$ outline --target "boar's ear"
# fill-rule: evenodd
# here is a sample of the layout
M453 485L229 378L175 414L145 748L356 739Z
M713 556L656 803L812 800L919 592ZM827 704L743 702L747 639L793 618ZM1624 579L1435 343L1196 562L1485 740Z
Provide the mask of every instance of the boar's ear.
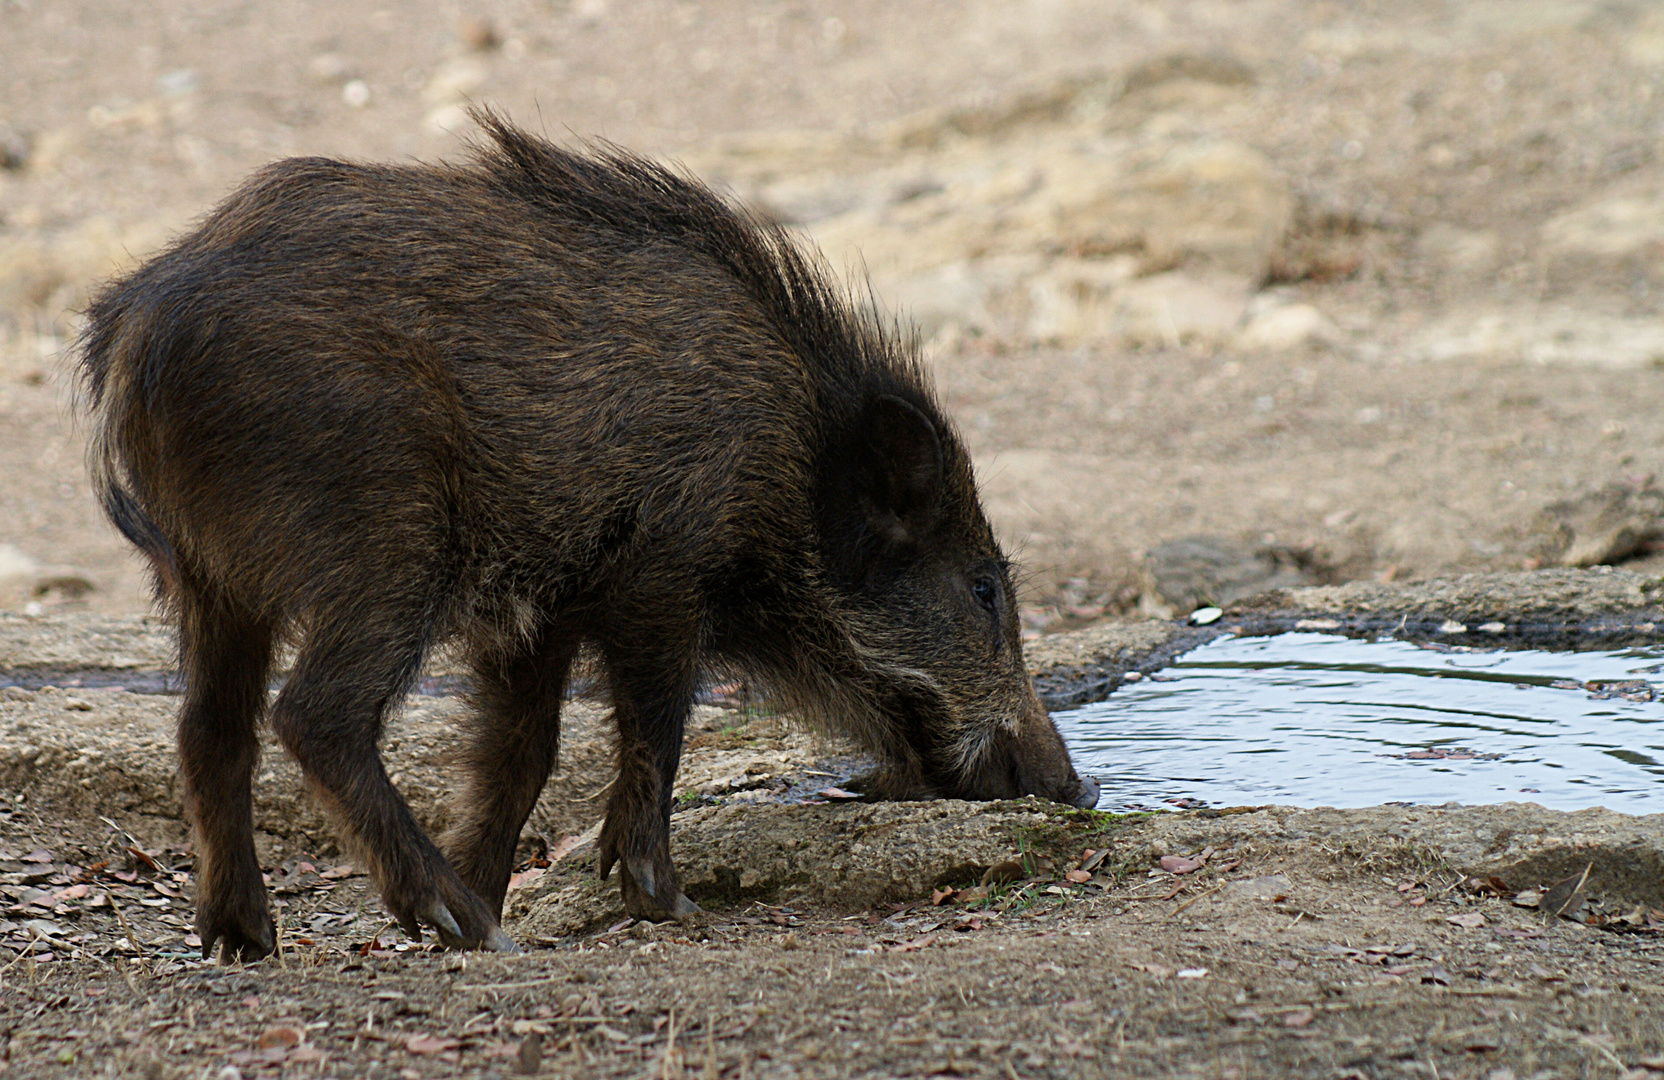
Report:
M934 425L924 413L899 397L884 394L873 399L866 408L863 420L867 448L863 502L873 529L893 544L918 539L934 522L942 483L943 457L940 439Z

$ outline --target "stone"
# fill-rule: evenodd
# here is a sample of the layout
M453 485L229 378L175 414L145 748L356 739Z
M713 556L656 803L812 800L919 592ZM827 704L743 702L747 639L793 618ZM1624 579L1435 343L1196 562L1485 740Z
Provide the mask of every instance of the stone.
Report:
M1303 302L1268 307L1251 315L1247 323L1236 336L1236 344L1241 348L1280 352L1333 339L1336 334L1335 326L1316 308Z
M1204 140L1167 146L1136 168L1127 187L1102 203L1102 218L1140 221L1146 250L1156 259L1202 257L1211 264L1255 280L1263 278L1272 252L1282 240L1292 220L1294 202L1288 183L1263 154L1237 142Z
M1532 524L1534 554L1544 561L1570 567L1613 565L1647 553L1664 535L1664 492L1647 484L1640 487L1615 482L1571 499L1557 501L1544 507Z
M1190 536L1158 545L1146 554L1144 571L1153 603L1180 613L1207 607L1223 607L1241 599L1264 592L1312 584L1314 577L1292 554L1282 549L1253 545L1226 538L1211 536Z
M327 52L316 55L309 61L307 71L310 78L315 82L325 85L340 85L355 77L354 67L346 57L340 54Z
M40 564L20 549L10 543L0 543L0 580L15 578L30 578L38 571Z
M466 19L458 28L458 37L462 44L471 51L484 53L494 51L502 45L502 40L493 22L489 19L481 17Z
M0 170L11 171L21 170L28 164L31 148L31 141L26 134L0 120Z
M1230 339L1244 318L1252 290L1251 278L1219 275L1200 276L1176 271L1138 279L1117 291L1113 298L1111 321L1115 338L1134 344L1163 345L1174 349L1184 344L1214 345Z
M1664 582L1625 570L1604 567L1476 574L1420 582L1392 583L1362 581L1273 591L1226 606L1226 619L1256 634L1290 628L1298 620L1325 615L1353 634L1392 633L1413 635L1431 631L1449 620L1472 627L1501 622L1520 643L1539 648L1614 647L1614 641L1656 642L1657 627L1664 624ZM1497 635L1486 630L1486 640L1494 642Z
M1416 247L1419 256L1429 261L1460 270L1474 271L1487 269L1496 262L1500 241L1495 230L1468 230L1443 222L1433 222L1417 236Z
M1457 310L1430 321L1411 335L1404 348L1405 356L1414 360L1447 361L1480 358L1622 369L1651 367L1664 357L1664 327L1655 319L1630 317L1566 305L1535 305L1513 307Z
M484 62L473 56L461 56L453 59L440 66L426 83L422 91L423 100L431 108L445 105L463 104L484 85L489 76L489 69Z
M1600 198L1552 218L1543 225L1541 233L1547 251L1554 254L1576 254L1610 258L1626 256L1650 250L1664 243L1664 191L1644 191L1631 194Z
M54 592L67 599L76 599L96 590L97 586L90 574L71 566L42 564L13 545L0 543L0 591L20 591L32 597L42 597Z

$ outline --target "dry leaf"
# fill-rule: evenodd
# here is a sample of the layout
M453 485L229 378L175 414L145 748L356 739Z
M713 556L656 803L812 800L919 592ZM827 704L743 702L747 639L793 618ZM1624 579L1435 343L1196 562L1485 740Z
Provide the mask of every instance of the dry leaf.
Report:
M956 890L950 887L938 889L933 889L931 901L932 906L939 906L944 902L952 898L955 894Z
M161 868L154 857L139 848L132 846L125 847L127 855L153 872L160 872Z
M1162 870L1177 875L1193 872L1205 864L1202 860L1179 856L1163 856L1159 861L1159 865Z
M302 1034L297 1028L286 1026L281 1026L268 1029L260 1035L257 1041L257 1047L263 1050L275 1048L289 1049L298 1046L302 1041Z
M1007 860L990 867L982 876L981 881L982 886L1009 885L1023 880L1029 875L1021 862L1014 860Z
M1487 925L1487 921L1482 913L1476 912L1446 916L1445 922L1465 928L1474 929Z
M931 933L890 947L888 951L896 953L903 953L919 951L929 946L937 940L937 934Z
M541 1033L533 1032L522 1041L515 1055L516 1059L515 1071L523 1075L534 1075L540 1070L543 1054Z
M583 836L579 834L571 834L564 837L548 850L545 857L549 862L553 863L563 858L583 844Z
M406 1042L406 1048L410 1053L428 1055L441 1053L461 1047L461 1040L452 1038L417 1035L409 1038Z
M511 892L523 887L540 877L548 871L542 868L533 867L526 870L512 874L508 883L507 890Z
M1558 916L1575 921L1586 900L1584 889L1592 868L1592 861L1580 875L1572 876L1557 883L1542 897L1539 907L1552 916Z
M838 800L852 800L862 798L860 794L852 792L834 786L821 789L816 794L821 797Z

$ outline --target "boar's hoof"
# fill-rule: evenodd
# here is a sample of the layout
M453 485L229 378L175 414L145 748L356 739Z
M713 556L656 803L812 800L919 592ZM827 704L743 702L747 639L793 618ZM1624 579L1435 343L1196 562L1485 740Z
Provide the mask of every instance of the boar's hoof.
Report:
M1098 781L1093 776L1082 776L1080 780L1080 787L1076 797L1072 800L1072 804L1077 807L1089 809L1095 807L1100 798L1101 790Z
M218 945L222 963L257 961L271 954L275 948L275 926L271 919L263 916L243 926L233 919L216 918L205 912L199 912L196 929L201 941L201 955L206 960L212 960Z
M462 929L447 907L437 897L428 901L418 913L421 920L436 929L442 938L462 940L464 936Z
M464 949L480 949L502 953L520 953L519 946L494 923L484 934L474 935L464 932L455 916L443 902L435 898L428 901L417 913L421 921L433 927L441 941L447 948ZM419 937L418 933L411 933L412 937Z
M656 873L650 861L645 858L633 857L624 859L620 867L620 886L627 913L638 920L657 922L676 921L701 911L698 905L689 898L677 887L673 873L661 875Z

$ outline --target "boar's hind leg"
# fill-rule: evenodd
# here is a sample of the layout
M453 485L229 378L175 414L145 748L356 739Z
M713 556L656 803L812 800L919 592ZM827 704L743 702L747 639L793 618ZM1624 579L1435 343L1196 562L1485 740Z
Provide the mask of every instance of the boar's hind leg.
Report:
M613 785L599 841L599 872L604 879L616 862L619 866L621 890L628 914L641 920L664 921L697 912L700 908L682 893L669 851L669 825L673 785L679 762L685 724L693 699L693 674L678 672L674 664L653 671L648 657L638 654L623 658L608 649L606 660L618 734L619 774Z
M496 913L500 914L520 833L555 765L560 731L560 711L568 673L577 647L576 639L544 628L526 647L510 653L481 648L473 659L476 713L462 761L468 777L458 822L447 834L442 847L464 882Z
M265 704L273 644L271 625L238 609L216 589L179 579L175 597L179 608L185 694L177 731L185 807L198 839L196 927L204 958L211 958L218 943L226 959L259 959L274 950L274 929L254 845L251 778L259 756L257 723Z
M293 672L273 707L273 725L280 739L298 761L312 786L351 835L380 888L384 904L409 935L419 939L421 923L431 926L447 946L517 951L485 904L461 880L415 820L407 804L391 784L376 748L384 716L402 697L419 668L424 650L410 628L422 620L399 612L375 611L321 621L310 633Z

